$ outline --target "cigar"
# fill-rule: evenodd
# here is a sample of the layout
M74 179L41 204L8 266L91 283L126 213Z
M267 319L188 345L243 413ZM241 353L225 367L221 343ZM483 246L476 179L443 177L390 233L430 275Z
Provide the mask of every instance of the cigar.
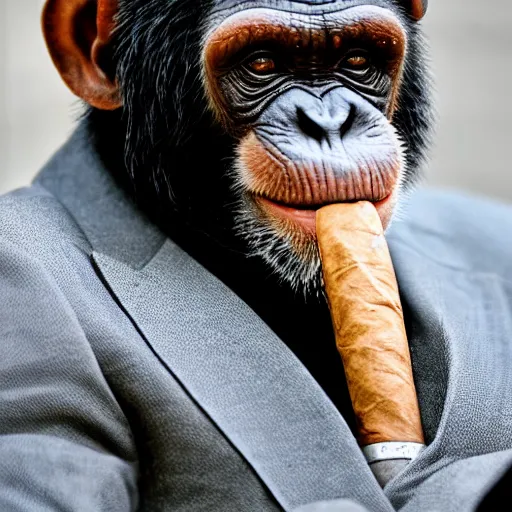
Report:
M331 314L337 347L342 359L347 383L356 419L359 443L379 483L383 486L424 449L424 439L409 350L396 278L379 216L374 206L368 202L328 205L317 212L317 235L322 263L325 288Z

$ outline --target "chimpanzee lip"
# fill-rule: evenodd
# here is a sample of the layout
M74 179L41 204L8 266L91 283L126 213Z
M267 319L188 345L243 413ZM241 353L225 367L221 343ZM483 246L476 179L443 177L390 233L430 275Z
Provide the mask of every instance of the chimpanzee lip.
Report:
M254 194L253 199L263 210L270 217L286 221L296 225L301 229L313 235L316 235L316 214L317 210L330 204L351 203L366 200L362 199L345 201L333 201L319 205L292 205L274 200L264 196ZM368 201L373 203L380 215L382 210L386 210L389 203L394 193L390 193L388 196L378 201ZM387 224L382 215L381 220Z
M257 199L272 203L279 207L302 211L316 211L323 207L333 204L348 203L356 203L362 201L367 201L376 205L386 201L390 196L392 194L388 194L384 197L376 200L374 199L361 198L346 200L336 200L313 204L302 203L298 204L289 203L271 198L262 194L256 194L253 196Z

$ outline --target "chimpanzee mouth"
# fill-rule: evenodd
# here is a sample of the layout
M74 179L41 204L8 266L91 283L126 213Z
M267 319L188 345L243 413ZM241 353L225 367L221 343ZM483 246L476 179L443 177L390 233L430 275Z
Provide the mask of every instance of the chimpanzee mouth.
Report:
M298 228L314 236L316 235L316 212L322 207L338 203L354 203L365 199L361 199L340 201L332 201L320 204L291 204L285 203L271 199L262 195L252 195L252 198L263 215L272 222L283 222L294 225ZM396 197L395 190L382 199L375 201L367 200L373 203L378 212L385 228L389 222Z

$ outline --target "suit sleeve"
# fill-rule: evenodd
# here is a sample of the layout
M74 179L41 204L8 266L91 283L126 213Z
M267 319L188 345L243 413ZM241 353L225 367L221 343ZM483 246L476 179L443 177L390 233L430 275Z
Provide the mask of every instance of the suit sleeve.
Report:
M108 385L76 316L52 275L38 262L9 243L0 241L0 510L5 511L131 511L137 507L137 479L136 456L128 424Z

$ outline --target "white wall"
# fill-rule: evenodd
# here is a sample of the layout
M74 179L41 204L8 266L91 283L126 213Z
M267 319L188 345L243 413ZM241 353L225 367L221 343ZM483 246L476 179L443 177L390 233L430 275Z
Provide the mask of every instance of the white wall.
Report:
M436 146L428 175L430 184L453 186L512 200L512 170L508 152L512 143L512 102L509 97L512 80L512 2L508 0L431 0L425 27L430 38L437 78L440 120ZM39 19L42 0L0 0L0 192L28 183L32 176L70 132L73 120L80 113L77 104L61 82L48 57L40 34Z
M429 169L430 183L468 189L475 192L512 200L512 166L509 152L512 145L512 103L509 98L512 85L512 2L508 0L430 0L431 10L424 24L430 37L438 90L438 106L440 117L435 149Z
M77 102L58 77L47 54L41 34L39 18L42 4L41 0L0 0L1 10L0 30L7 49L3 66L0 70L0 79L3 83L3 104L0 103L0 138L3 142L0 158L0 191L5 191L28 183L37 170L66 137L71 130L72 122L77 112Z

